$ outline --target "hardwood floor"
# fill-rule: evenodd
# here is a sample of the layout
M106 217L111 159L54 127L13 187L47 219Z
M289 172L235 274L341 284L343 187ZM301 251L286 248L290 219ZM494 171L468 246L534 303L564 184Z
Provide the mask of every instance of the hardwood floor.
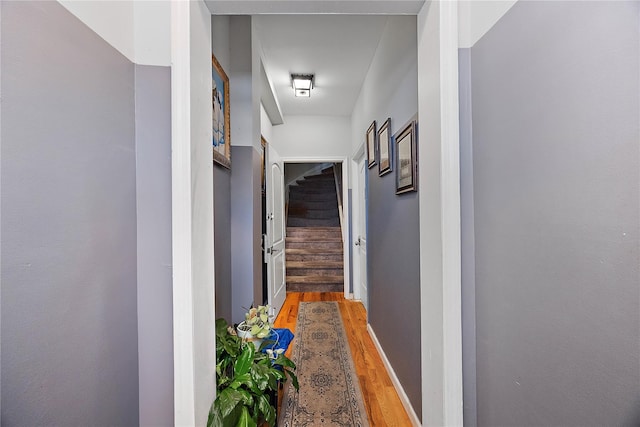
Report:
M295 332L296 321L298 313L298 306L300 302L326 301L337 301L339 306L364 399L368 417L371 426L411 426L411 422L406 413L381 359L367 330L365 309L361 303L344 299L343 293L338 292L320 293L289 292L280 313L274 322L274 326L280 328L288 328ZM291 346L288 351L288 355L292 354Z

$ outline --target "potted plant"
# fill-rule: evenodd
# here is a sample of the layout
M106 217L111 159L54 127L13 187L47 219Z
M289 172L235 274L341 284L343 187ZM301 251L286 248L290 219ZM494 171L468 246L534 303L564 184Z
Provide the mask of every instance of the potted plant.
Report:
M235 334L235 330L223 319L217 319L216 324L216 361L217 395L210 409L207 427L259 426L266 422L270 426L275 425L276 415L276 408L269 398L277 391L279 381L285 381L290 378L294 387L298 390L298 381L294 372L295 364L283 354L278 354L271 357L265 353L257 351L254 345L249 345Z
M264 306L260 305L257 307L251 307L245 315L245 320L239 324L237 328L238 334L244 340L253 342L256 348L259 349L262 342L271 333L271 326L268 315L269 305Z

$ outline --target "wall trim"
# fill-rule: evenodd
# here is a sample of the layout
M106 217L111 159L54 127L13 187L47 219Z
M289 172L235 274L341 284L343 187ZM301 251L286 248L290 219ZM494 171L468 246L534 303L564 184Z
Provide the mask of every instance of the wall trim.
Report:
M174 380L174 425L196 425L195 404L194 340L192 270L192 209L193 205L191 183L191 124L190 31L190 2L171 2L171 54L172 58L171 93L172 139L171 143L172 215L173 328Z
M421 423L419 418L415 412L399 380L396 375L394 370L375 334L371 325L367 322L367 329L372 340L381 358L393 385L396 390L406 412L414 427L420 427Z
M442 278L443 352L444 420L446 425L459 426L463 425L462 348L461 239L460 191L459 121L459 80L458 57L458 2L440 1L440 43L441 137L441 164Z

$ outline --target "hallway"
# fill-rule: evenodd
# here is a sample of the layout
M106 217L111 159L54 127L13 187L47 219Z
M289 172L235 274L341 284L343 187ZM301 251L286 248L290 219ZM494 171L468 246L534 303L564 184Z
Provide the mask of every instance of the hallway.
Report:
M383 362L367 330L365 309L359 301L345 300L343 294L339 292L315 292L311 293L299 292L289 292L281 310L273 325L278 328L289 328L295 333L299 302L330 301L337 301L345 327L354 363L358 376L368 418L371 426L410 426L411 422L404 409L401 401L388 375ZM287 353L290 357L295 342L295 338Z

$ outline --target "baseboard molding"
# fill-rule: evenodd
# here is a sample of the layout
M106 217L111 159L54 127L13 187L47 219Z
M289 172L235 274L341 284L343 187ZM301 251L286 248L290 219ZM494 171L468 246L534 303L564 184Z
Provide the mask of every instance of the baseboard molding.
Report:
M420 427L421 423L410 402L409 399L404 390L381 346L370 324L367 324L367 329L372 340L384 364L389 376L410 419L414 427Z

